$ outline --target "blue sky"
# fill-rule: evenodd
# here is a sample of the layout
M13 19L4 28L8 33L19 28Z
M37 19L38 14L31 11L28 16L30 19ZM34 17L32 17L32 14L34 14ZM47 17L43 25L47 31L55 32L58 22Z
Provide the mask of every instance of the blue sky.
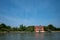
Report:
M27 26L30 25L44 25L42 26L46 25L45 26L49 24L52 24L57 27L60 27L60 0L0 0L0 23L4 23L11 26L20 26L18 25L23 24Z

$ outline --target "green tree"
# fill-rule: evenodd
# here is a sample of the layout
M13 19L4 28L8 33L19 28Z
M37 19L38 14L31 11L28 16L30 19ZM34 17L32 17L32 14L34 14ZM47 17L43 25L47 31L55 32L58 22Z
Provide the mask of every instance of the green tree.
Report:
M48 28L46 27L48 26L44 26L44 29L46 32Z
M8 31L12 28L11 27L6 25L3 23L1 24L0 25L0 31Z
M24 24L20 25L20 31L25 31L26 30L26 26L24 26L22 25Z
M0 25L0 30L2 31L6 31L7 26L3 23L1 24Z
M13 27L12 30L13 31L17 31L17 27Z
M28 26L27 29L27 31L32 31L30 32L34 31L34 26Z
M51 30L56 30L56 28L51 24L49 24L47 28Z
M7 28L7 27L3 22L1 25L0 23L0 28Z

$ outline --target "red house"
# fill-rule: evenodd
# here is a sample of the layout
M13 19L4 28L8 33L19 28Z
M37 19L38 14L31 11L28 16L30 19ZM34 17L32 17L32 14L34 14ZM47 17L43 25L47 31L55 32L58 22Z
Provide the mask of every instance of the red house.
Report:
M34 32L44 32L44 27L42 26L35 26L34 30L36 31Z

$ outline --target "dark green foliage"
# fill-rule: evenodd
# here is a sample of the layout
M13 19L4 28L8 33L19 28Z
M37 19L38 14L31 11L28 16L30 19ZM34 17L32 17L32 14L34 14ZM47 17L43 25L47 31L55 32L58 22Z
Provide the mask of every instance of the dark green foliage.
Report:
M6 26L3 22L1 25L0 23L0 31L9 31L11 27L10 26Z
M22 25L24 24L20 25L20 31L22 31L26 30L26 27L24 26Z
M44 26L44 30L47 31L48 27L46 26Z
M10 26L8 26L3 23L1 24L0 25L0 31L28 31L33 32L34 30L34 26L27 26L27 27L22 24L23 25L19 25L21 26L17 28L17 27L10 28L12 27ZM57 28L55 27L51 24L47 25L49 26L44 26L44 30L47 31L49 30L47 29L54 31L60 31L60 28Z
M57 29L51 24L49 24L47 28L48 29L52 30L53 31Z
M34 26L29 26L25 29L28 31L29 31L33 32L34 30Z
M60 28L56 28L56 31L60 31Z
M2 23L1 25L0 23L0 29L3 28L7 28L7 26L6 25Z

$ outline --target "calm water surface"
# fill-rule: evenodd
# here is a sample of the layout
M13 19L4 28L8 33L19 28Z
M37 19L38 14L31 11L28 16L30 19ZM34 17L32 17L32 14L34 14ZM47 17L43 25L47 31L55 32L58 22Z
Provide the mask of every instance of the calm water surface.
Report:
M0 34L0 40L60 40L60 32L54 32L50 33L44 32L46 33L12 33Z

